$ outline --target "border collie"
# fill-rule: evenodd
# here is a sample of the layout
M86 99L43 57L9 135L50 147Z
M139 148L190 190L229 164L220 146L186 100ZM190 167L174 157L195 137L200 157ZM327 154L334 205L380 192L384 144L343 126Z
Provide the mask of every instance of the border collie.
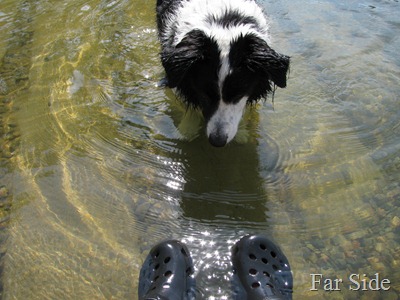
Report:
M289 57L275 52L269 45L268 22L261 9L254 0L157 0L157 22L159 38L161 43L161 60L166 73L167 87L174 88L176 93L191 107L201 109L206 122L206 132L210 143L214 146L220 147L225 145L233 139L237 132L246 104L251 104L275 91L276 86L284 88L290 61Z

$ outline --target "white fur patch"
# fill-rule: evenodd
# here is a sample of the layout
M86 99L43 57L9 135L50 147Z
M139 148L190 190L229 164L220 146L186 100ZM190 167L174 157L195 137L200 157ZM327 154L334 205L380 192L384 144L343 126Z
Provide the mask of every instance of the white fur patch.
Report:
M226 134L228 138L226 139L228 144L235 136L246 105L247 97L243 97L238 103L234 104L228 104L220 100L219 106L217 110L207 123L207 135L208 137L213 133L219 132L221 134Z
M173 43L174 47L182 40L187 33L194 29L198 29L203 31L209 36L215 38L223 52L229 51L229 43L235 38L244 33L252 33L269 42L268 30L269 25L262 10L255 1L237 0L192 0L181 2L181 6L179 6L166 24L166 28L163 33L167 39L173 29L176 33ZM250 24L246 24L227 28L207 22L207 18L211 14L217 18L222 16L228 11L237 11L245 16L251 16L258 22L261 32L254 29Z

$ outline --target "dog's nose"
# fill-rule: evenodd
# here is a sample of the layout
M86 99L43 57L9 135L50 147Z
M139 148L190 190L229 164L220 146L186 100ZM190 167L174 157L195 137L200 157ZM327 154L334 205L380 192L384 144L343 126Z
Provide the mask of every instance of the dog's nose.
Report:
M217 131L216 133L211 133L209 136L209 140L210 144L216 147L222 147L226 145L227 143L228 135L226 134L221 134L221 133Z

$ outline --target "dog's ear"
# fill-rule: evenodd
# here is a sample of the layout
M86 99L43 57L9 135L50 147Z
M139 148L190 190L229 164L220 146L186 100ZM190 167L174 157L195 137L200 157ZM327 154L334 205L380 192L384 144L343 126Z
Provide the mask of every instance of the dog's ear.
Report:
M237 68L244 67L254 72L261 72L279 87L283 88L286 87L286 82L287 74L289 70L290 60L288 56L280 54L273 50L265 41L253 34L248 34L240 37L231 44L230 61L232 66Z
M213 49L217 47L215 42L210 38L201 30L193 30L188 33L185 36L176 46L165 49L161 54L161 60L167 75L168 83L169 87L174 88L180 83L188 72L193 66L210 58L210 55L214 53Z
M270 80L274 82L278 87L282 88L286 87L287 76L288 70L289 72L290 59L288 56L278 53L271 48L265 43L265 47L263 51L259 55L261 61L262 61L264 70L269 76Z

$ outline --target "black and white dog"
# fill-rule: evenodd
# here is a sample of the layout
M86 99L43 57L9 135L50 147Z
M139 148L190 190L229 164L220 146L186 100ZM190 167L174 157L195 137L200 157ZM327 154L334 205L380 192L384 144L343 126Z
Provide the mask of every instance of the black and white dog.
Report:
M207 123L206 129L209 142L214 146L224 146L234 138L247 103L253 103L274 91L275 85L282 88L286 87L286 78L289 67L289 57L276 52L269 47L268 22L261 9L254 0L157 0L157 21L159 37L161 44L161 60L166 72L166 77L169 87L175 88L177 93L191 107L200 108Z

